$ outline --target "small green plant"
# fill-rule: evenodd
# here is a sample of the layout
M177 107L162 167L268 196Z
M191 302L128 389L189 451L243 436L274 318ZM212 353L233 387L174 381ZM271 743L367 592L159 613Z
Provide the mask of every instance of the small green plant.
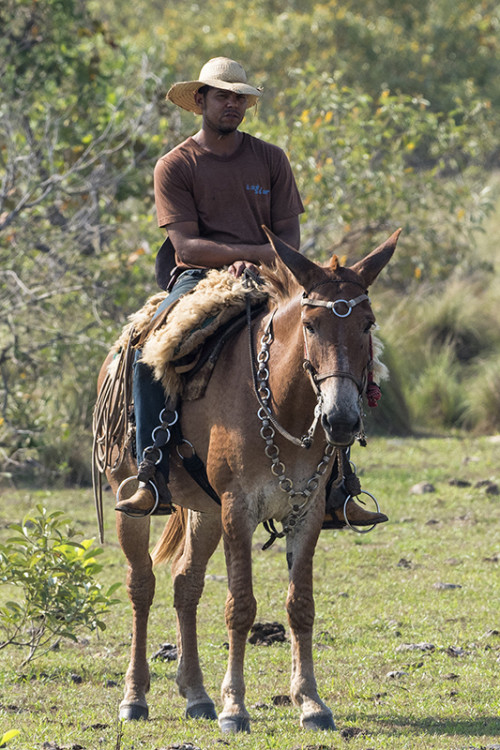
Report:
M104 592L94 577L103 567L95 559L103 550L93 547L93 540L74 541L75 533L62 513L57 511L49 514L43 506L37 505L37 514L27 514L21 525L12 524L8 527L16 533L0 546L0 581L14 588L15 596L0 604L0 631L3 635L0 649L12 645L29 649L24 665L38 655L46 652L64 637L76 641L76 633L79 629L104 630L106 626L102 618L111 606L119 601L111 597L120 584L116 582Z

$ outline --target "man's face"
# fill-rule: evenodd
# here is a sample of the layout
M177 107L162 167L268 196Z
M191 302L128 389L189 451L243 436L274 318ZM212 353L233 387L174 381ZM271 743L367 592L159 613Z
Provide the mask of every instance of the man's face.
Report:
M222 89L211 88L204 94L196 93L196 101L202 109L204 125L221 135L226 135L236 131L244 117L247 106L247 96Z

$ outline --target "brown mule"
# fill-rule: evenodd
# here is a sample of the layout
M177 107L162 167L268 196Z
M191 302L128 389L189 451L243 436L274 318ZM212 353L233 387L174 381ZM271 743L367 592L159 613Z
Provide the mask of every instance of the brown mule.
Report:
M209 481L223 502L220 509L185 472L175 452L171 454L170 489L176 509L152 555L156 563L171 557L178 640L177 686L186 700L186 716L216 718L215 706L205 689L198 656L196 611L203 589L206 565L222 537L227 561L228 589L225 611L229 645L227 669L222 685L219 724L224 732L249 731L250 719L245 703L244 661L245 643L256 612L251 576L252 536L258 524L269 519L283 523L289 572L287 610L292 649L291 698L300 711L301 725L308 729L335 729L332 713L319 696L314 675L312 637L314 614L313 589L313 555L324 517L326 487L333 449L350 445L362 429L361 393L364 389L370 357L369 338L374 319L366 291L394 253L399 232L350 269L340 266L334 257L328 268L320 267L272 236L273 244L286 268L265 274L274 301L251 325L251 341L257 352L255 382L250 364L248 332L242 331L221 354L203 399L183 404L182 431L206 465ZM133 610L132 648L120 713L123 720L147 717L146 693L149 689L147 622L156 584L149 549L150 518L130 518L118 512L116 520L119 541L128 561L127 587ZM138 471L130 455L117 469L106 472L115 492L122 480ZM307 451L300 436L310 435ZM309 373L304 371L304 350Z

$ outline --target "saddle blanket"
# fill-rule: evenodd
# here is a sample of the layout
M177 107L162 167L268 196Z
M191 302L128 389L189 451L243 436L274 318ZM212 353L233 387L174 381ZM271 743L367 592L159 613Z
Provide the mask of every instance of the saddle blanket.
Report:
M266 288L241 277L237 279L225 270L212 269L196 286L173 303L165 316L158 316L158 321L153 320L158 308L168 294L163 291L149 298L143 307L131 316L112 350L117 353L124 351L131 345L142 350L141 360L151 367L155 378L161 382L167 395L179 395L184 398L190 399L199 397L205 388L199 383L194 387L188 388L188 379L183 375L196 365L198 353L205 342L220 329L245 311L247 297L252 308L263 305L269 297ZM116 365L116 356L110 365L110 372Z

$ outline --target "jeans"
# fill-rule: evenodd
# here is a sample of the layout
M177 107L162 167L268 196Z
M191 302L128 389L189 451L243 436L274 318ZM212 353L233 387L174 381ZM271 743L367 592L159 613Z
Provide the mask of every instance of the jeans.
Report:
M152 432L160 423L159 416L165 404L165 394L162 384L154 378L152 369L141 361L141 351L137 350L135 357L133 373L133 392L136 432L137 464L141 464L144 449L153 444ZM194 288L201 279L206 275L206 271L201 269L188 269L180 275L172 289L159 306L154 316L155 318L187 292ZM162 460L158 466L168 482L168 453L164 450Z

